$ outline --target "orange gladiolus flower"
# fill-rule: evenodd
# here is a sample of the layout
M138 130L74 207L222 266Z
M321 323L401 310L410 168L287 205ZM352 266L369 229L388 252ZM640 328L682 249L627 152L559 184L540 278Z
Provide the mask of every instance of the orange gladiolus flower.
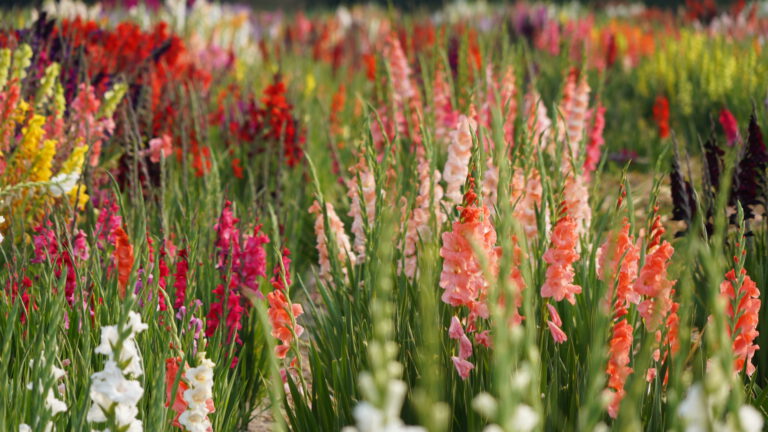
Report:
M746 270L742 269L743 280L737 292L738 279L734 270L730 270L726 275L726 280L722 282L720 287L721 295L725 296L729 302L726 313L731 320L736 319L729 331L733 340L733 350L736 357L734 366L737 372L743 370L746 363L746 373L750 376L754 373L755 369L752 359L759 346L753 342L759 334L757 327L761 302L759 298L760 292L755 282L747 275Z
M114 257L118 272L118 278L119 294L121 298L124 298L130 275L134 262L134 256L133 247L128 236L122 228L118 226L113 232L113 234L116 240L115 245Z
M633 328L625 318L613 325L613 332L609 352L610 356L607 367L606 372L609 375L607 392L611 394L611 400L608 410L609 415L613 418L617 416L620 403L625 394L624 386L628 376L634 371L628 366L630 362L630 355L633 339Z
M184 401L183 394L190 387L183 381L183 373L180 377L176 391L175 397L171 403L171 399L177 376L179 376L179 364L181 360L179 357L166 359L166 374L165 378L166 386L166 407L170 407L176 414L171 425L181 428L182 426L178 421L180 416L187 408L188 404Z

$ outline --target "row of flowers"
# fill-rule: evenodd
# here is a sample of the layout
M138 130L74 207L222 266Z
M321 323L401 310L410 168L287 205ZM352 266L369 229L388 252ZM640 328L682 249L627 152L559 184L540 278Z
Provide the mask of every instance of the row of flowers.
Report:
M94 9L64 3L33 12L26 27L0 31L0 280L0 328L0 385L21 408L0 401L0 428L27 430L236 430L248 427L255 413L270 406L275 424L298 430L423 430L507 430L630 428L761 430L766 409L761 394L768 363L760 350L760 287L764 287L767 155L757 109L744 129L749 108L744 95L762 91L760 76L733 66L740 55L758 72L763 64L760 17L757 9L734 10L714 19L710 7L689 7L687 18L660 11L613 8L600 15L579 9L537 7L446 9L435 15L402 15L403 21L370 7L294 19L200 1ZM618 135L629 135L619 120L627 114L656 124L637 131L654 136L651 156L673 154L668 190L665 169L653 174L653 187L634 195L632 176L610 165ZM676 132L689 127L700 134L696 114L712 115L715 126L703 147L703 179L695 182L681 148L665 153ZM643 97L627 103L625 86ZM696 100L692 87L707 97Z

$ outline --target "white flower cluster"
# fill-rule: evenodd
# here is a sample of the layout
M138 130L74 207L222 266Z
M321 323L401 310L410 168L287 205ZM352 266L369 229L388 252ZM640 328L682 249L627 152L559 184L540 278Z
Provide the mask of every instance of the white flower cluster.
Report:
M540 416L532 407L524 403L519 403L510 412L507 417L503 419L498 419L500 424L490 424L483 429L483 432L502 432L506 431L527 432L535 430L540 422ZM498 412L498 402L489 394L484 392L477 395L473 401L473 408L485 417L490 419L497 418ZM527 374L527 372L515 374L520 375Z
M725 423L712 418L713 406L718 398L717 394L708 394L701 383L696 383L689 389L686 397L678 407L678 414L684 423L686 432L705 432L711 430L727 432L735 431L752 432L758 432L763 430L764 419L758 410L750 405L744 405L739 408L737 418L730 417Z
M72 191L75 187L80 178L80 173L77 171L69 173L59 173L50 180L49 190L52 196L59 197Z
M209 402L213 397L213 369L215 364L205 357L205 352L198 353L199 365L194 368L190 368L185 371L185 377L190 387L183 394L183 398L187 405L187 409L179 416L179 422L188 432L205 432L213 430L208 414L213 412L213 405L209 406Z
M77 0L58 0L60 1L47 0L43 6L42 11L53 17L73 20L79 18L85 20L93 20L98 19L101 13L101 6L97 4L93 6L88 6L85 2Z
M341 432L426 432L426 429L418 426L408 426L404 424L399 415L407 390L407 384L401 380L393 379L388 382L386 397L387 399L384 404L385 408L383 410L378 408L367 402L361 402L354 408L353 415L356 421L356 426L345 427ZM364 386L366 381L371 380L370 385L372 385L372 378L368 373L363 373L360 378L361 386Z
M117 326L106 326L102 328L100 345L95 348L96 353L106 355L108 359L103 370L92 375L91 380L90 396L93 403L87 415L88 422L103 423L113 420L118 427L129 432L138 432L143 430L142 422L136 418L138 411L137 405L143 394L143 389L139 381L133 379L143 374L140 354L135 339L135 335L142 331L147 329L147 325L141 322L140 314L131 311L125 329L128 333L121 342L120 331Z
M5 222L5 218L2 216L0 216L0 224L3 224ZM0 235L0 242L1 244L4 239L4 237L1 232Z
M57 398L52 387L48 387L47 392L41 379L38 388L41 395L45 392L45 409L50 411L51 418L62 412L67 411L67 406L65 402ZM66 374L63 370L51 364L50 370L55 382L62 378ZM28 425L22 423L19 427L19 432L31 432L32 428ZM48 421L43 430L46 432L50 432L54 429L54 425L52 421ZM32 383L27 384L27 389L32 390L34 387ZM32 368L34 364L34 360L30 360L30 368ZM57 390L63 394L63 383L62 387ZM43 361L42 368L46 369L44 362Z

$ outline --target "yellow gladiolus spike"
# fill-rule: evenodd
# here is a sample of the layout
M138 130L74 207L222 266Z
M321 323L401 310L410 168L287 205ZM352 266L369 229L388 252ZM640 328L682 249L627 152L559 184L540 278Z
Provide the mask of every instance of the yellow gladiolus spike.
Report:
M314 91L316 87L316 81L313 73L309 72L306 76L305 81L305 87L304 91L305 97L307 97L311 96Z
M42 127L45 121L44 117L40 115L34 115L22 130L22 140L16 154L16 160L20 162L26 162L32 160L37 155L39 148L39 144L44 134L44 131Z
M85 209L85 206L89 200L89 196L86 192L87 189L85 185L78 185L71 190L67 195L70 201L71 205L81 211Z
M44 182L50 180L52 173L52 164L56 149L56 140L45 140L41 149L34 159L33 165L30 170L29 180L35 182Z
M63 163L60 172L63 173L70 173L78 171L82 168L85 160L85 156L89 148L87 145L83 145L74 148L71 153L67 160Z

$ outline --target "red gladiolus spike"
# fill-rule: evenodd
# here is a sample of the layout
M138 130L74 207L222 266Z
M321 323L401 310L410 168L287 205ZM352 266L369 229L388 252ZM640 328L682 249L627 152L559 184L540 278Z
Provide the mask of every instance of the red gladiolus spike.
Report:
M175 310L178 310L185 305L186 298L187 280L188 265L187 258L187 249L181 249L178 254L176 266L176 270L174 274L174 301L173 306Z
M166 360L166 372L165 377L166 399L165 406L170 408L176 413L172 422L173 426L181 428L182 426L178 420L182 413L187 409L188 405L184 398L184 393L189 387L183 380L183 372L179 378L180 358L170 358ZM177 377L179 377L178 385L175 397L172 402L171 399Z
M669 104L668 99L664 96L657 96L653 109L653 116L657 124L659 132L659 137L663 139L668 137L670 133L669 120Z
M114 257L118 272L118 280L119 294L122 300L125 296L126 288L128 284L131 272L134 262L134 257L133 246L131 245L129 237L121 227L117 227L113 232L115 239L115 248Z

